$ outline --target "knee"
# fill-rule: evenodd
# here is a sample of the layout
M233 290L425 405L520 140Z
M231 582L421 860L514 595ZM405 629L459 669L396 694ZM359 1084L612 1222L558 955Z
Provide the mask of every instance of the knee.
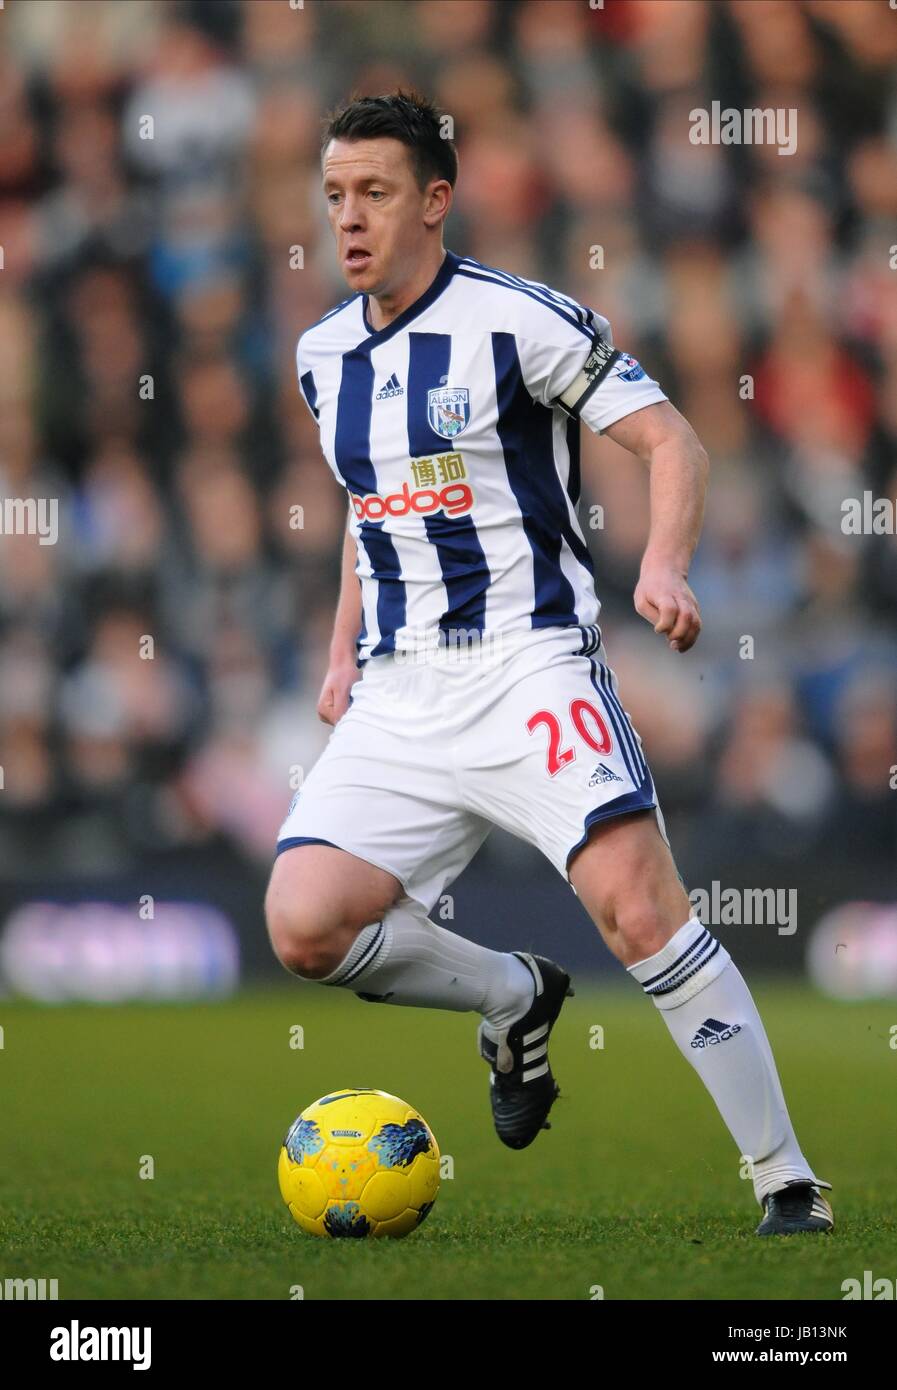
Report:
M593 827L592 840L571 866L571 881L615 957L628 967L649 958L661 950L691 915L691 906L666 842L661 837L655 817L648 811Z
M312 979L318 979L330 973L340 961L337 942L351 924L347 917L309 899L288 903L269 891L265 904L267 928L274 953L282 965L292 973Z
M266 922L273 951L280 963L291 973L311 979L319 979L330 973L338 963L334 958L332 941L336 924L331 919L302 907L272 903L266 899Z
M609 894L603 905L602 916L606 929L613 939L616 954L623 964L628 967L652 956L662 949L686 919L677 922L672 919L668 909L650 896L631 889L619 894Z
M266 923L273 951L280 962L291 973L313 980L323 978L332 972L346 955L359 931L365 926L380 919L390 906L385 902L348 902L322 896L312 883L291 884L289 892L272 880L265 901Z

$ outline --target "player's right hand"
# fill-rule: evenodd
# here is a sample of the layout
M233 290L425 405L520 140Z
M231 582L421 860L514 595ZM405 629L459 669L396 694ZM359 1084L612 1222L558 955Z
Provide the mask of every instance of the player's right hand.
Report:
M317 706L318 717L325 723L334 726L345 713L348 708L351 689L361 674L353 659L333 664L328 668L322 687Z

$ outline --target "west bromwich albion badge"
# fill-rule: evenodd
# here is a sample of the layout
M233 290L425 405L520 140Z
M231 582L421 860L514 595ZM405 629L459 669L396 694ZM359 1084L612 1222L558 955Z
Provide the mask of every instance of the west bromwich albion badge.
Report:
M447 439L453 439L465 429L470 419L469 389L461 387L441 387L428 390L428 421L434 432Z

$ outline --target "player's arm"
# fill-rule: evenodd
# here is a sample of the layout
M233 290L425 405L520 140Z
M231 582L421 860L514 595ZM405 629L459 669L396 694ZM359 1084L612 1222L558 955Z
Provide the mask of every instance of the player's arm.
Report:
M561 297L552 305L527 302L525 327L517 338L524 382L535 400L563 411L571 420L583 422L596 433L604 433L645 460L650 469L651 529L634 598L636 610L666 636L672 650L684 652L694 645L702 625L697 601L687 583L688 568L701 530L708 465L707 456L688 423L670 403L658 383L649 377L636 359L614 347L609 322L591 310Z
M351 688L359 676L356 658L356 640L361 627L362 606L360 585L356 574L357 552L356 543L347 525L343 545L340 590L330 647L329 663L317 706L318 717L325 723L335 725L348 708Z
M643 459L650 469L650 531L634 596L634 606L639 614L654 625L655 631L666 635L671 650L685 652L694 645L702 627L698 602L687 582L688 570L701 532L709 465L708 456L688 422L667 400L638 409L605 428L604 433L620 445Z

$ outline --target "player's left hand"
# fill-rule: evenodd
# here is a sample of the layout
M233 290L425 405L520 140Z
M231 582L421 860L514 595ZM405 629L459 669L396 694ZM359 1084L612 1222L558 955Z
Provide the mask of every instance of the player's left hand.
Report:
M699 604L683 573L668 565L643 562L639 580L634 593L634 605L637 612L654 626L655 632L666 635L671 651L686 652L695 644L702 626Z

